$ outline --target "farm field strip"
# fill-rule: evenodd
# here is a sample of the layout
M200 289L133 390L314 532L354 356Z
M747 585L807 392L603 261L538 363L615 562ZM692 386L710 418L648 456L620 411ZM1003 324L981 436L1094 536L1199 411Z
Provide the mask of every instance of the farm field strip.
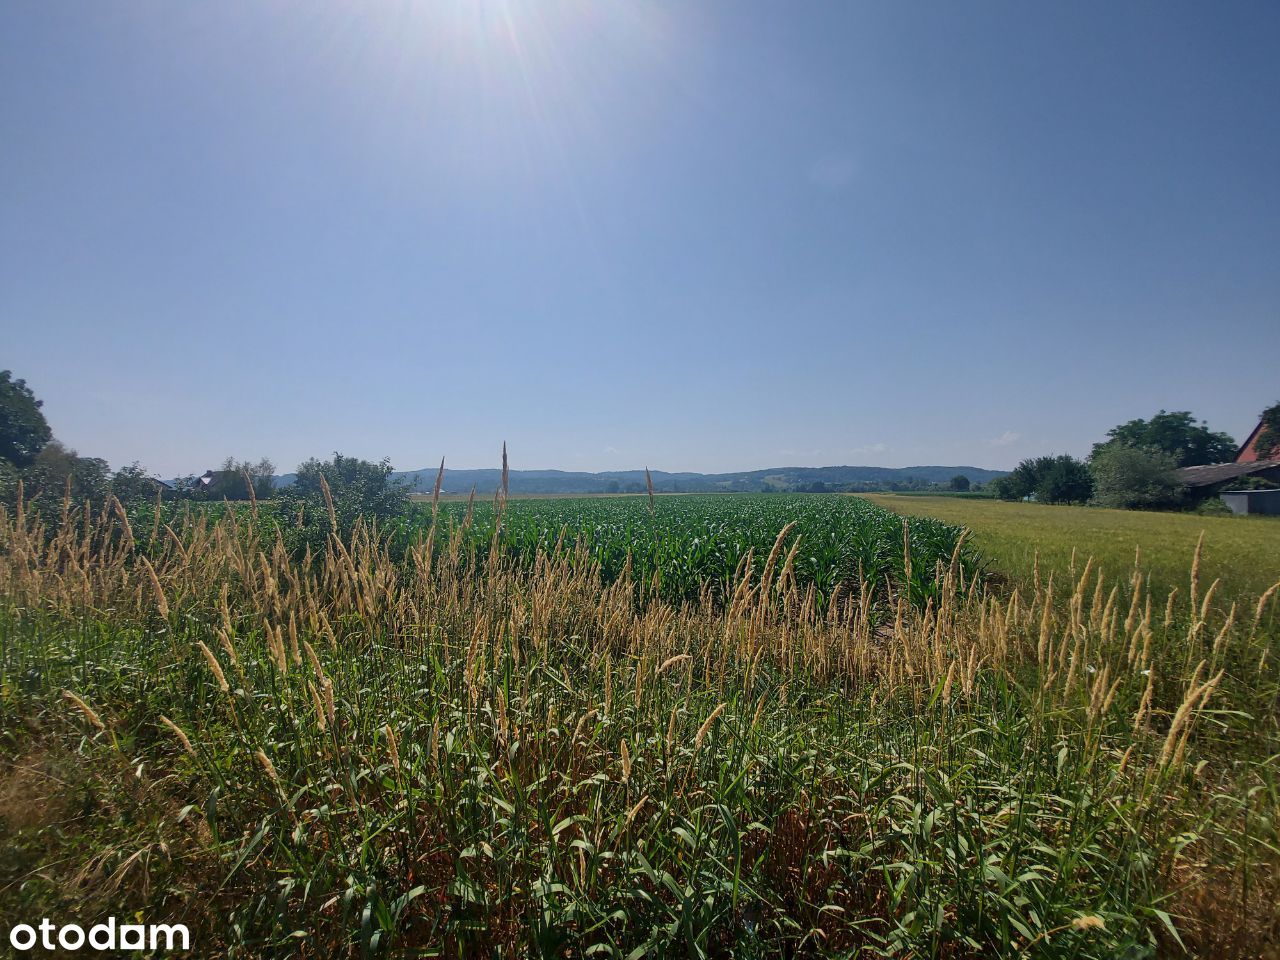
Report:
M912 518L907 546L900 516L857 498L794 494L788 495L684 495L655 498L653 506L643 497L512 500L503 510L500 540L511 555L526 558L580 546L609 582L627 568L638 581L657 581L661 595L671 600L696 599L708 587L722 594L742 576L746 564L758 574L763 573L778 532L793 524L787 555L777 559L777 570L785 564L803 588L813 584L820 607L840 584L850 587L860 583L908 585L911 598L921 601L934 592L936 565L950 564L961 538L961 528L930 518ZM480 503L468 527L469 542L488 546L494 534L494 511L491 503ZM460 528L466 523L467 507L460 502L441 503L440 516L445 530ZM977 555L962 547L957 559L970 576L977 568ZM420 505L410 528L430 524L430 510Z
M1090 507L1003 502L998 500L871 494L858 496L909 518L929 517L972 530L974 544L993 569L1019 580L1029 578L1038 558L1040 569L1065 575L1074 567L1078 572L1089 558L1113 578L1125 579L1136 565L1152 577L1152 585L1162 590L1187 589L1187 571L1201 534L1204 538L1200 569L1207 582L1220 579L1219 596L1234 599L1256 599L1280 579L1280 520L1267 517L1228 517L1113 510Z

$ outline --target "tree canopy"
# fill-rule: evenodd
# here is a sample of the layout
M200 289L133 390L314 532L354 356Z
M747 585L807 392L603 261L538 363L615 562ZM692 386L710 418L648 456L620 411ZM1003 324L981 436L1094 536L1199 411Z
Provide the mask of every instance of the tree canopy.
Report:
M332 460L323 462L313 458L298 466L294 483L288 495L318 503L323 500L323 477L339 517L345 514L372 516L384 518L398 514L407 501L408 492L405 484L392 479L393 468L387 459L376 463L335 453Z
M13 379L10 370L0 371L0 459L20 468L30 466L45 446L52 438L52 432L41 410L43 401L37 399L23 379Z
M1181 503L1185 489L1176 476L1177 463L1172 455L1162 450L1129 446L1121 443L1109 443L1096 450L1089 464L1095 483L1095 499L1100 506L1124 509L1170 509Z
M1204 421L1197 422L1190 411L1169 411L1162 410L1148 420L1134 419L1113 428L1107 433L1108 440L1094 445L1093 456L1097 455L1103 447L1111 443L1119 443L1129 447L1160 450L1172 456L1179 467L1228 462L1235 458L1237 442L1227 433L1210 431Z
M1023 460L1010 474L993 481L991 487L996 496L1005 500L1020 500L1031 496L1043 503L1082 503L1089 500L1092 494L1092 479L1086 464L1066 454L1058 456L1045 456Z
M101 501L110 491L110 470L106 461L99 458L82 457L55 439L45 444L32 463L21 473L27 501L49 507L61 502L66 494L69 481L71 501L78 505L86 500Z

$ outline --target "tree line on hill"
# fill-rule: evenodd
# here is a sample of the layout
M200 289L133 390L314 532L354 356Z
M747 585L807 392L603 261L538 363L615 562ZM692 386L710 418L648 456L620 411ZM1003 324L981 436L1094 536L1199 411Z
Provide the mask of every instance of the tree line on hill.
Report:
M656 493L747 492L804 492L825 493L883 491L929 491L947 488L953 475L964 474L973 483L986 484L1005 472L967 466L924 465L899 468L861 466L777 467L758 470L715 474L652 470L651 477ZM512 470L509 477L512 494L610 494L643 493L648 488L644 470L605 471L597 473L555 470ZM500 469L445 469L444 486L449 493L467 493L473 486L482 491L494 489L500 478ZM430 493L436 478L435 468L395 473L396 478L405 478L416 492ZM287 476L278 479L285 485L292 479Z
M990 484L993 494L1004 500L1033 499L1040 502L1061 504L1090 503L1110 508L1166 510L1185 508L1197 505L1177 473L1181 468L1228 462L1236 457L1237 443L1228 433L1212 431L1188 411L1160 411L1149 419L1134 419L1110 429L1105 440L1095 443L1088 458L1083 461L1069 455L1043 456L1023 460L1012 472ZM1262 413L1263 430L1259 437L1259 450L1262 457L1280 456L1280 402Z

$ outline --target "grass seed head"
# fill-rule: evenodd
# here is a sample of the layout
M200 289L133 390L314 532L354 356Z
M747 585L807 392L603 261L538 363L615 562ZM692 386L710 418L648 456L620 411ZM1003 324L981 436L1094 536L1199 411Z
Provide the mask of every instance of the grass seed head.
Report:
M68 690L64 690L61 695L74 705L89 722L92 726L101 731L105 731L105 725L96 712L83 700L75 694Z
M398 773L401 768L401 762L397 739L389 723L383 726L383 731L387 741L389 755L394 768Z
M711 712L697 732L695 739L695 749L699 749L705 737L715 722L723 713L727 705L726 703L722 702Z
M186 734L171 720L166 716L160 715L161 722L176 736L186 752L190 755L195 756L196 752L191 742Z
M208 646L202 641L197 641L197 645L204 656L211 670L222 693L226 694L230 692L230 688L223 671L215 656Z

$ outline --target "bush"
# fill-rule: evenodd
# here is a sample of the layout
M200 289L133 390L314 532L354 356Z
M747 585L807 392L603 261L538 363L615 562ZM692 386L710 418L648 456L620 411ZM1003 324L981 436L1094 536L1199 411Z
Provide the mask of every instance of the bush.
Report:
M95 504L100 503L110 491L110 472L107 464L103 459L82 457L56 440L50 440L37 454L30 465L23 469L6 471L8 479L5 485L5 499L10 502L16 499L16 480L21 478L24 498L28 505L39 509L47 516L57 516L67 493L69 480L71 503L78 506L89 500Z
M135 461L133 464L123 467L114 473L110 482L110 492L124 504L129 505L136 503L149 503L155 500L158 490L163 490L158 481L150 475L142 465Z
M1009 501L1021 500L1031 495L1034 489L1035 481L1031 460L1025 460L1014 471L993 481L990 486L993 494L999 499Z
M1098 447L1091 460L1090 467L1094 481L1094 499L1100 506L1124 509L1173 509L1183 502L1185 491L1176 474L1177 462L1171 454L1157 448L1129 446L1119 441Z
M1235 516L1232 512L1220 498L1215 496L1207 498L1197 505L1193 511L1197 514L1211 516Z

